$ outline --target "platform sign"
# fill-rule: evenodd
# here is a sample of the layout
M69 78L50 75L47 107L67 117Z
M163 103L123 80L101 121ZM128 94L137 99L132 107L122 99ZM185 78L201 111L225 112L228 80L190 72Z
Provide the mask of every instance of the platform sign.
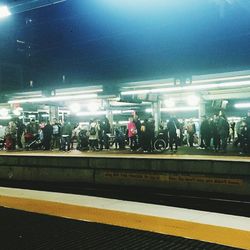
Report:
M190 175L180 174L158 173L148 173L125 171L113 171L109 170L111 171L105 171L104 173L104 177L106 178L120 180L127 180L125 179L132 181L154 182L179 183L195 183L204 184L219 185L223 185L240 186L244 184L244 180L237 178L228 178L214 177L199 175Z

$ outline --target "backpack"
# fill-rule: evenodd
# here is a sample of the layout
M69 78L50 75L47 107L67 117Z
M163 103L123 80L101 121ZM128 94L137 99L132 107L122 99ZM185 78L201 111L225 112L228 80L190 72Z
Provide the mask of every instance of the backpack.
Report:
M53 127L53 135L55 135L59 134L59 126L56 124L54 124Z
M189 124L187 127L187 132L190 133L194 133L194 129L193 124Z
M95 134L96 136L96 130L94 126L91 126L90 131L90 135L94 136Z

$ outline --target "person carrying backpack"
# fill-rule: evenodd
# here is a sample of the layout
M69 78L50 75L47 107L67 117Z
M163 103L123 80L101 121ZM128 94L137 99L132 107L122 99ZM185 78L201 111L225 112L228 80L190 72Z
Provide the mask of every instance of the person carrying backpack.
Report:
M52 149L54 148L58 148L60 143L61 126L61 125L57 120L55 117L53 120L52 127L53 127L52 142Z
M93 150L99 149L98 148L98 144L99 134L98 136L99 129L100 129L98 124L96 120L92 120L90 121L89 130L89 139L90 149Z

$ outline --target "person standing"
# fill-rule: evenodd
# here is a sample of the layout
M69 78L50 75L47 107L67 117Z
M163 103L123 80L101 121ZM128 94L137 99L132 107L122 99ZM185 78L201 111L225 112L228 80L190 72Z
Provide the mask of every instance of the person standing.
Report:
M109 148L109 138L108 134L111 133L111 128L110 123L107 117L105 117L102 124L103 133L103 137L104 147L107 151Z
M52 148L58 148L59 146L60 139L61 125L57 120L55 117L53 120L52 126L53 128L52 143Z
M53 132L53 126L51 125L49 119L43 129L43 142L44 150L49 150L51 149L51 145Z
M246 131L247 129L246 134L247 148L247 153L250 154L250 112L249 110L247 115L246 122Z
M200 146L201 148L205 148L206 149L210 147L211 139L211 133L209 121L206 116L203 116L203 119L201 123L200 130Z
M221 148L222 152L226 152L227 148L227 141L229 134L229 124L225 116L221 114L219 117L218 124L218 131L220 138L221 144Z
M194 139L194 135L196 132L196 128L194 123L192 119L191 118L187 125L187 131L188 139L187 137L188 145L191 147L193 147Z
M34 136L36 136L38 134L39 130L39 124L34 120L36 119L32 119L28 125L27 126L27 132L33 135Z
M141 131L141 122L138 116L138 115L135 114L134 117L134 121L136 128L137 132L138 144L139 151L142 146L142 141L141 143L142 138Z
M148 145L149 148L148 149L149 152L152 152L153 150L153 143L155 136L155 121L151 115L148 120L146 129L148 141L149 144Z
M16 124L12 121L11 120L5 130L5 148L8 150L15 150L16 148L16 133L17 131Z
M173 116L171 116L167 124L167 128L169 133L169 146L172 153L173 151L173 144L175 144L175 152L177 151L178 147L177 128L178 130L179 126L179 123L177 119Z
M128 130L128 135L130 148L132 151L136 150L137 146L137 131L136 126L134 122L133 117L130 117L129 120L127 128Z
M69 151L70 149L70 145L72 136L72 132L73 130L70 122L69 121L65 121L62 127L61 136L61 138L60 149L65 151Z
M93 150L94 151L98 149L98 143L100 127L96 119L90 121L89 130L88 135L89 133L89 138L90 150Z
M211 123L211 127L212 137L213 141L214 151L217 152L220 150L220 138L218 130L218 125L219 117L218 115L214 115L213 120Z
M18 148L22 149L23 148L22 137L25 131L25 126L21 120L19 118L16 122L17 132L17 144Z

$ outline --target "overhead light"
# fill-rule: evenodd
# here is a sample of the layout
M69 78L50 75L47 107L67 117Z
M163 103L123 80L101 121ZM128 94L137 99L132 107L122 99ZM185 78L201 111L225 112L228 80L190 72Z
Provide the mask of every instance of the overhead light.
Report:
M182 107L178 107L168 108L163 108L159 111L164 112L179 112L190 111L194 111L199 109L199 107L197 106L191 106L187 107L186 106Z
M5 108L1 108L3 109L0 109L0 116L3 117L7 117L9 114L9 110Z
M237 76L225 77L215 78L209 79L197 80L193 80L192 83L203 83L223 81L238 80L250 78L250 75L244 75L242 76Z
M99 93L103 91L103 89L101 88L95 88L97 89L81 90L70 90L63 92L59 90L56 90L56 96L74 95L87 94Z
M72 103L69 107L71 112L76 113L78 113L80 110L81 109L80 104L76 103Z
M113 110L112 112L113 116L115 114L121 114L123 112L120 110Z
M94 112L98 111L100 107L100 103L98 102L90 102L87 106L87 107L90 112Z
M238 103L234 105L236 109L237 108L250 108L250 103Z
M143 90L135 90L125 91L121 92L121 95L130 95L141 94L145 94L150 93L150 90L149 89L145 89Z
M94 112L79 112L75 115L80 116L95 116L106 115L107 112L105 111L98 111Z
M178 107L168 108L161 108L160 111L163 112L178 112L191 111L195 111L199 109L199 107L197 106L184 107L186 106L182 107ZM150 113L152 112L152 109L150 108L148 109L146 109L145 112Z
M12 100L8 101L9 104L20 103L36 103L50 101L65 101L70 100L83 99L87 99L96 98L97 96L97 94L87 94L85 95L76 95L60 96L44 97L38 98L20 99Z
M127 91L121 92L121 95L132 95L144 93L167 93L180 92L187 91L185 92L199 90L219 89L226 88L237 87L250 86L250 81L240 81L238 82L233 82L219 83L215 83L199 85L180 86L176 87L163 88L149 89L139 90Z
M187 97L187 104L190 106L197 106L200 102L200 98L198 96L194 95L191 95Z
M0 6L0 18L4 18L10 16L11 14L11 13L8 7L6 6Z
M0 120L10 120L11 118L11 116L6 116L4 117L0 116Z
M166 99L164 102L165 107L170 108L176 107L175 106L175 100L171 98L170 99Z

